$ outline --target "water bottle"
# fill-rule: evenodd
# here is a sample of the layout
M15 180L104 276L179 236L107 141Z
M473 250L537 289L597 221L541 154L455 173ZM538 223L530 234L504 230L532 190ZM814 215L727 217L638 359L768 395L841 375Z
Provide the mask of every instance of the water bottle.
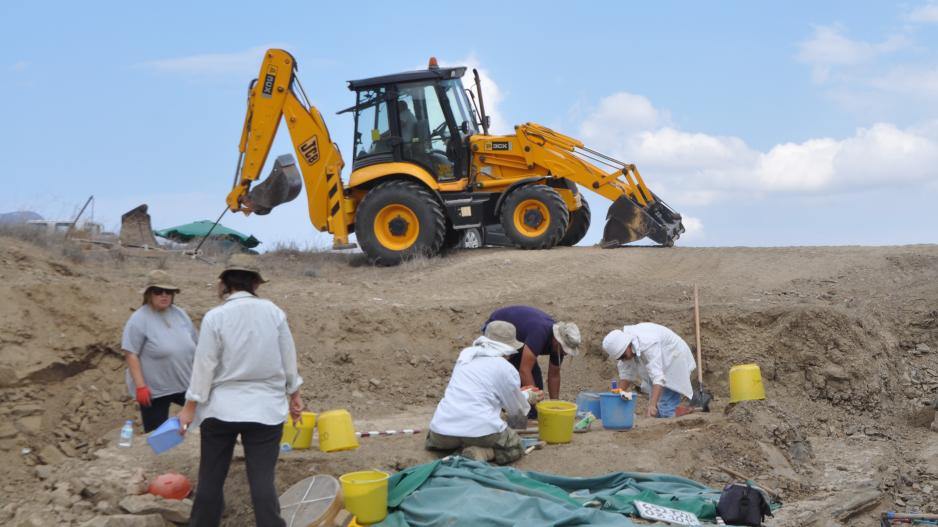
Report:
M127 420L121 429L120 438L118 444L119 447L128 448L132 446L133 432L133 420Z
M611 382L611 391L613 391L613 392L618 389L618 383L616 379L613 379Z

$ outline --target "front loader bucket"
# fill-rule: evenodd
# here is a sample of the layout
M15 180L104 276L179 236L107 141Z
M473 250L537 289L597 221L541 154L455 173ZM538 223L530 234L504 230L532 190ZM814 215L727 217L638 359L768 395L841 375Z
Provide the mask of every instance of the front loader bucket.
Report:
M604 231L600 245L605 248L617 247L647 237L664 246L671 246L684 230L681 220L681 216L672 210L659 199L645 208L635 203L627 196L620 196L608 209Z
M266 215L276 206L293 200L298 196L302 187L302 179L292 154L280 155L276 160L269 176L262 182L251 189L246 196L245 205L258 215Z

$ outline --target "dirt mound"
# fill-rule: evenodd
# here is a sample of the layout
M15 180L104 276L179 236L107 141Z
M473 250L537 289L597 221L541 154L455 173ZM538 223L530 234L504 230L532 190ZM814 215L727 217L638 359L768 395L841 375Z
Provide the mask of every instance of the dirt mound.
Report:
M298 349L305 396L314 412L346 407L364 429L424 428L446 384L458 351L475 337L491 309L524 302L579 324L585 341L583 356L564 362L562 397L571 401L581 389L602 390L616 372L599 347L604 333L623 324L650 320L667 325L693 343L692 284L700 284L705 383L716 396L713 413L665 421L639 420L639 427L625 434L597 431L578 436L573 443L536 452L520 461L519 468L583 476L624 469L673 472L719 486L731 479L719 469L722 465L782 490L788 503L776 525L867 525L877 509L934 509L938 476L928 406L938 395L938 247L902 247L662 249L641 247L606 251L590 248L562 248L549 251L471 250L443 259L417 260L395 268L373 268L352 257L292 251L261 257L270 281L260 291L287 311ZM177 277L183 290L176 300L197 323L218 301L213 288L219 266L185 258L126 258L103 250L78 263L33 245L0 237L0 323L0 413L7 423L0 428L0 460L8 469L0 520L75 523L97 514L114 514L136 467L151 475L173 469L194 478L198 455L196 440L157 458L141 444L128 451L113 447L122 419L138 417L124 385L119 342L123 323L140 302L139 288L147 270L161 266ZM298 451L284 457L277 475L281 489L317 471L334 474L362 468L398 469L435 458L423 450L419 435L363 440L360 450L333 455ZM728 369L744 362L761 365L768 400L728 406ZM251 518L242 462L235 462L228 486L228 525L238 525ZM852 515L840 511L850 493L868 493L874 505Z

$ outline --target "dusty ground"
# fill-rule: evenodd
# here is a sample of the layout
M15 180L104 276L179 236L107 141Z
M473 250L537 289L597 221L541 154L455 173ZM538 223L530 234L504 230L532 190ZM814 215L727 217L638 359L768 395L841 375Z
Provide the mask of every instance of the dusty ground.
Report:
M571 444L533 452L518 467L578 476L623 470L670 472L719 486L730 480L716 467L724 465L782 491L786 504L770 525L870 525L882 510L938 512L938 435L927 428L935 412L927 407L938 395L938 246L895 247L598 249L568 248L539 252L491 249L464 252L444 259L422 260L387 270L329 255L297 253L263 257L272 279L260 292L286 309L298 345L305 396L312 411L349 408L360 430L426 426L460 348L470 342L492 308L524 302L581 325L587 353L564 364L562 397L571 401L581 389L601 390L615 372L600 350L601 337L614 326L648 320L668 325L693 342L692 285L700 284L705 384L717 396L714 413L653 422L642 419L635 431L579 434ZM151 476L170 469L195 477L198 461L196 437L165 456L156 457L140 442L130 451L114 448L121 421L138 416L123 384L123 364L118 352L121 327L140 300L137 291L148 268L163 267L178 277L184 290L177 300L197 322L215 304L214 281L219 267L177 256L148 258L103 251L81 253L50 250L0 236L0 460L5 468L0 523L18 525L76 524L95 515L115 513L135 467ZM435 458L422 449L422 437L363 438L360 450L336 454L296 451L283 456L277 474L281 490L312 473L338 473L365 468L398 469ZM729 367L753 361L761 366L769 399L727 409ZM229 481L226 526L252 522L242 463L234 463ZM851 516L842 510L851 501L869 501L871 507Z

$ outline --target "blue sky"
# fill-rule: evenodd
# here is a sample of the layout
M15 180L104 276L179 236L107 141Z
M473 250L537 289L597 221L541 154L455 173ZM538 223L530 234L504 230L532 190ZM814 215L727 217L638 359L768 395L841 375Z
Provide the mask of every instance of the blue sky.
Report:
M592 147L637 164L649 186L687 218L688 232L680 245L778 245L935 243L938 169L938 3L842 2L635 2L476 2L472 4L436 1L391 6L381 2L313 3L197 3L161 2L157 8L129 2L19 3L6 6L0 25L0 141L4 154L0 212L29 208L51 218L70 217L90 194L95 194L95 219L113 229L123 211L148 202L155 229L219 215L233 176L247 84L256 75L264 48L286 48L298 59L300 79L348 161L352 135L350 115L334 115L354 102L346 80L424 67L431 54L443 63L476 66L484 73L486 98L498 131L507 132L513 124L532 120L579 138ZM256 235L269 247L279 240L326 247L331 239L312 229L300 198L265 217L225 216L224 224ZM593 195L594 223L586 242L599 239L606 202ZM292 152L284 129L271 154Z

